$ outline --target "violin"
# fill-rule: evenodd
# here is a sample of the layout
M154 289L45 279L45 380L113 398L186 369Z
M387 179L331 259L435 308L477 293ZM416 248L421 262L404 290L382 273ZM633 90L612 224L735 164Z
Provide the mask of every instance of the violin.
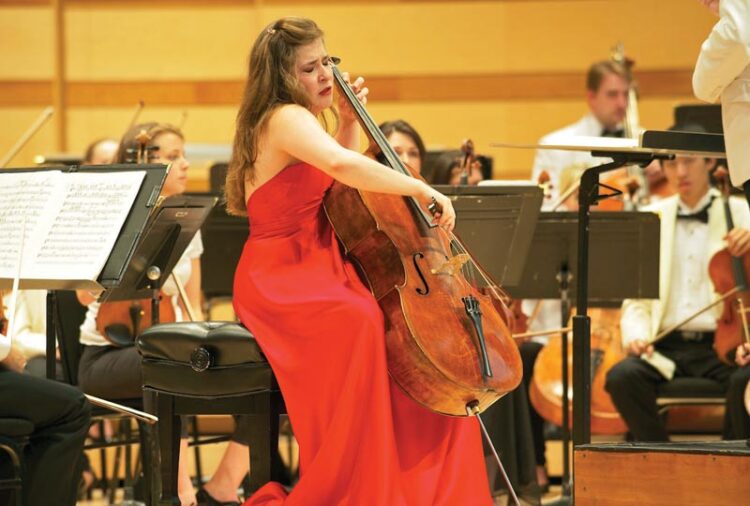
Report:
M722 315L718 318L714 341L714 348L721 361L732 365L731 355L742 342L750 343L750 334L747 314L750 309L750 281L747 276L750 271L750 253L746 253L743 257L733 257L725 247L713 255L709 263L709 275L711 279L716 293L725 294L731 291L737 292L731 297L724 299ZM714 177L722 193L722 198L727 231L731 231L734 227L729 200L731 186L728 180L728 174L725 168L719 167L714 172Z
M152 307L150 298L135 300L128 300L112 302L101 302L96 320L97 331L114 346L121 347L133 346L136 338L141 332L152 325ZM138 145L136 156L136 163L147 163L153 156L149 153L152 148L149 144L151 138L144 129L136 138ZM176 322L176 315L170 297L162 293L160 297L159 308L159 322ZM135 113L140 113L140 107Z
M490 299L495 298L495 303L504 305L499 288L473 259L458 237L445 231L433 223L433 218L414 198L356 190L334 181L324 200L325 213L346 253L359 267L364 281L378 302L384 315L388 369L392 378L411 398L432 411L453 416L473 416L483 411L501 397L517 387L521 380L521 358L508 327ZM334 63L332 69L337 89L346 99L373 145L368 152L381 154L390 168L412 177L421 177L401 162L373 119L358 100ZM465 277L465 270L471 267L486 281L491 295L485 295Z
M449 176L451 184L466 185L477 185L483 178L481 170L481 163L477 160L473 141L470 138L463 141L460 149L462 154L461 163ZM457 171L458 179L456 182L455 175Z

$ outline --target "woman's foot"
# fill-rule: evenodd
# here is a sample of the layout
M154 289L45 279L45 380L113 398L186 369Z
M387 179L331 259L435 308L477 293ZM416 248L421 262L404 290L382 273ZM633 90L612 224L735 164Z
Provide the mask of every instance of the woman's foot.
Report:
M543 493L549 492L550 484L546 469L546 467L541 465L536 465L536 480L538 485Z
M213 496L204 488L200 488L196 494L197 502L198 506L240 506L240 502L235 499L237 498L223 501L217 499Z

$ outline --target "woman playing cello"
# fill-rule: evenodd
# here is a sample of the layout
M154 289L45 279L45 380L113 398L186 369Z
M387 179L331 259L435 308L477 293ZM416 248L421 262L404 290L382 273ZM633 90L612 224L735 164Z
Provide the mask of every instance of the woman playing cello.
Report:
M414 197L425 209L435 200L442 209L434 218L446 230L453 229L455 214L449 200L418 179L398 174L356 152L359 131L351 110L341 102L338 131L335 138L328 135L316 118L333 105L333 69L323 41L323 32L309 19L283 18L264 28L251 50L248 83L238 115L235 142L226 185L228 210L248 216L251 232L235 274L234 305L240 320L254 333L278 379L300 447L301 479L289 495L279 484L269 483L248 500L246 505L275 504L333 505L340 504L403 505L491 504L477 420L440 416L417 404L393 384L386 367L384 317L374 297L361 282L353 265L343 258L323 208L323 196L334 180L362 190ZM361 78L350 84L361 103L365 103L367 91Z

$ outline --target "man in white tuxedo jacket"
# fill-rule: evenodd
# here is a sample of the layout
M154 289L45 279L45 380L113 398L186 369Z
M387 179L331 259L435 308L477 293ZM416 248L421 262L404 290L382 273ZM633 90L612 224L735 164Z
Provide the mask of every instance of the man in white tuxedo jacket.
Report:
M747 372L720 360L713 348L714 333L722 305L695 318L654 345L648 344L659 332L672 327L717 298L708 274L708 262L716 252L727 247L732 254L739 256L750 251L750 211L746 203L738 199L730 199L735 228L727 233L722 197L709 184L709 173L716 163L714 159L679 157L675 160L661 162L669 184L678 192L646 209L661 215L659 300L625 300L620 323L624 349L629 356L612 368L607 376L606 388L634 438L643 441L668 441L668 436L656 409L657 387L672 377L703 377L715 380L727 389L728 403L725 437L738 437L750 428L750 418L737 417L743 409L742 402Z
M703 44L696 65L693 76L693 87L696 97L712 103L721 100L723 128L732 183L738 187L743 186L747 198L750 203L750 0L699 0L720 18Z
M576 137L598 137L603 136L624 137L623 123L628 103L629 89L631 81L631 74L622 64L609 60L593 63L588 71L586 81L586 101L589 112L578 121L546 135L540 139L539 144L566 144ZM532 170L532 180L537 181L542 171L546 171L550 178L551 191L545 205L549 205L556 201L559 195L560 177L564 169L571 167L587 168L604 162L608 159L593 158L589 152L577 151L537 150Z

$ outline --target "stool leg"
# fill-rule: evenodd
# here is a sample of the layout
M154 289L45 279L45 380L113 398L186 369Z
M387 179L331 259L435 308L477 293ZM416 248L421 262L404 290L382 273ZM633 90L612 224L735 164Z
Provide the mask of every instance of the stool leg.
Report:
M158 428L158 435L160 459L161 494L160 505L179 505L178 486L179 444L181 420L175 413L175 396L155 392L157 413L159 419Z
M279 409L273 394L264 393L254 396L256 409L251 416L250 445L250 493L254 492L271 480L271 471L274 467L275 461L279 459L278 448L278 437Z

